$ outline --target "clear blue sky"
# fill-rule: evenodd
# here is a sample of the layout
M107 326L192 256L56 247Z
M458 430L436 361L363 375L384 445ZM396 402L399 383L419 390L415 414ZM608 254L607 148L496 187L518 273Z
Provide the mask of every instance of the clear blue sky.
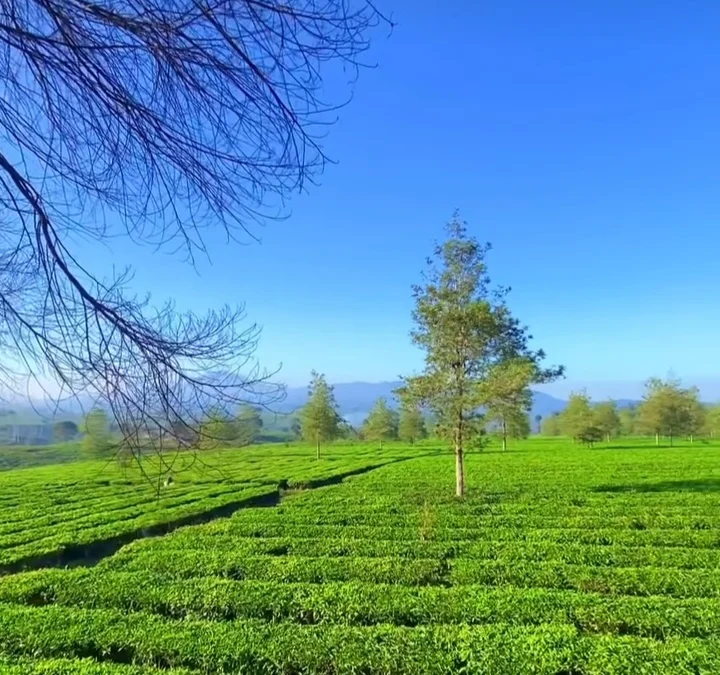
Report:
M545 1L421 2L378 0L399 24L390 38L378 33L371 56L380 65L361 74L351 105L343 110L324 147L339 164L329 167L309 195L292 200L292 217L262 230L263 245L239 246L211 240L212 264L202 263L197 273L180 262L119 247L112 259L137 264L136 288L151 291L157 300L177 296L181 306L200 310L227 302L246 301L249 318L265 326L259 356L268 367L283 363L282 378L291 385L304 384L312 368L325 372L332 381L385 381L419 368L422 359L409 343L411 287L452 209L459 207L475 236L494 245L488 264L494 281L512 286L511 307L530 328L552 362L566 364L569 381L549 389L558 394L586 382L594 395L637 396L637 384L652 374L665 375L671 368L688 382L702 379L708 398L720 397L719 337L720 251L720 4L709 2Z

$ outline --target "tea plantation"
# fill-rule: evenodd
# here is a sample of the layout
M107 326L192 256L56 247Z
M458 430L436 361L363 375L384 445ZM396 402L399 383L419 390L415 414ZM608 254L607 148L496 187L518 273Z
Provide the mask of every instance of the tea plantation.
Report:
M338 448L316 463L309 448L278 448L226 453L224 478L192 469L156 500L151 489L110 469L92 479L82 464L11 472L1 475L0 555L6 573L0 578L0 673L123 674L328 673L341 674L539 673L561 675L624 673L720 673L720 447L707 444L661 449L638 446L586 449L561 441L529 441L505 453L493 449L467 456L468 498L460 503L453 498L453 455L431 448L390 447L380 452L364 446ZM108 541L120 532L129 542L81 560L82 545ZM188 514L198 514L215 509L210 522L173 529ZM166 534L140 538L144 525L168 524ZM79 556L62 558L63 547L72 547ZM215 507L230 503L227 515Z

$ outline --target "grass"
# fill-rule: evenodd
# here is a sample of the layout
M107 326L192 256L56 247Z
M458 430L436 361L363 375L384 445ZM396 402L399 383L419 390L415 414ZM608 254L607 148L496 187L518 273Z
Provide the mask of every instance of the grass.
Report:
M656 449L651 440L629 440L588 450L561 439L532 439L503 452L494 447L467 457L468 497L459 503L453 496L453 457L432 447L387 446L382 453L365 444L335 446L317 463L312 448L278 446L220 453L225 477L192 470L180 476L172 494L147 500L142 483L116 469L83 464L5 472L0 478L0 557L16 561L18 546L43 552L59 527L69 542L90 543L110 531L138 533L138 522L174 522L188 507L193 514L254 490L276 492L279 483L289 486L282 498L160 536L136 539L116 551L73 569L42 569L0 576L0 675L6 672L127 673L488 673L598 674L617 673L715 673L720 665L720 444L703 443Z

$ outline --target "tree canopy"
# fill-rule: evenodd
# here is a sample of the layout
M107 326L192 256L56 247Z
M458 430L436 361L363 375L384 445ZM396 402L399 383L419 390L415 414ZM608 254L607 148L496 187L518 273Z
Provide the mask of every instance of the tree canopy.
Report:
M363 435L365 439L373 441L379 441L382 447L382 442L395 439L398 437L398 421L397 414L389 407L386 399L381 396L377 401L369 413L363 425Z
M488 406L497 394L495 386L501 379L495 374L511 362L526 363L528 373L520 390L532 382L548 381L562 374L562 368L541 368L545 353L529 348L531 338L526 327L513 317L506 303L507 289L491 287L485 258L490 248L468 234L466 224L456 213L447 225L445 242L436 246L421 284L412 287L415 306L413 313L414 328L411 334L413 342L425 352L425 368L421 375L406 378L399 394L406 402L426 404L437 417L439 433L453 444L456 460L456 496L462 496L465 491L463 451L469 441L483 432L485 423L481 409Z
M316 444L316 456L319 460L321 443L330 441L338 437L340 432L341 417L337 411L337 407L332 386L328 384L324 375L313 371L308 394L308 401L300 412L301 432L303 439Z

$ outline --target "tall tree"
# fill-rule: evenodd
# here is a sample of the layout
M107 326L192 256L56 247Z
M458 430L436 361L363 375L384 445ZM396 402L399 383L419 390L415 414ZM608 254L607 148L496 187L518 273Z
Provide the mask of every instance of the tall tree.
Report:
M507 449L507 437L522 438L528 436L529 426L528 418L532 402L532 394L528 386L535 376L536 365L527 359L517 358L498 363L492 370L482 386L485 391L484 397L487 402L485 417L488 422L499 430L503 450Z
M200 317L177 313L172 304L156 307L127 287L132 275L95 276L93 261L83 260L82 240L105 246L123 237L152 252L161 249L193 262L220 233L229 240L242 239L258 219L275 214L288 195L309 185L327 163L321 140L345 97L341 87L323 87L323 77L341 67L358 74L373 28L386 20L367 0L214 0L208 3L191 0L52 0L0 0L0 76L3 82L0 109L0 202L2 206L0 371L3 389L26 390L26 378L35 378L46 391L51 377L64 396L92 391L121 429L141 460L147 454L149 442L183 431L203 423L208 406L217 402L229 409L262 396L266 404L280 393L261 384L263 371L244 368L253 355L259 332L254 325L243 329L243 308L228 308Z
M706 408L699 399L699 390L694 387L685 391L686 403L688 410L688 415L686 433L688 434L690 442L694 442L695 437L706 431L707 412Z
M334 396L333 387L327 383L325 376L313 371L309 391L308 403L300 410L301 433L304 440L316 443L316 458L320 459L320 443L333 440L339 436L340 430L341 418L337 411L337 406Z
M543 421L541 431L544 436L558 437L562 435L562 418L560 413L554 411L550 416L546 416Z
M260 432L263 426L263 422L260 411L257 407L251 406L243 406L239 412L235 422L237 446L246 446L255 443Z
M657 378L652 378L647 381L642 402L638 408L637 423L640 429L655 435L656 445L659 445L659 440L661 435L668 437L671 447L675 437L688 432L691 424L691 407L688 402L694 395L691 390L683 389L679 380L671 378L664 380Z
M485 258L490 247L469 236L466 225L456 213L446 227L447 237L445 242L436 246L420 285L413 287L415 305L413 316L415 327L411 334L413 342L425 351L425 367L422 375L406 378L399 393L406 402L426 404L437 415L439 432L453 444L456 463L456 496L463 496L465 491L464 451L467 441L481 432L485 426L481 409L492 401L493 392L489 382L496 381L494 371L512 360L525 360L532 368L531 382L547 381L562 374L562 368L542 369L540 364L544 358L544 352L531 350L528 345L531 338L526 328L512 316L506 304L507 289L491 288Z
M636 409L634 405L621 408L618 413L620 424L620 435L625 436L631 436L635 435L636 429Z
M619 434L621 427L621 422L615 401L608 401L599 403L594 406L595 421L596 425L601 431L606 441L609 442L611 438Z
M377 401L369 413L363 425L363 435L365 439L372 441L379 441L381 450L383 441L396 439L398 434L398 421L396 413L389 407L385 398L381 397Z
M561 414L561 428L564 435L569 436L575 441L579 441L596 435L592 430L597 428L596 419L591 404L589 396L584 392L572 392L569 397L568 404Z
M109 420L107 412L101 408L94 408L87 415L84 422L84 428L83 447L87 456L94 458L100 458L109 456L115 448L111 434Z
M398 435L401 440L413 444L418 440L425 438L427 434L424 417L422 411L418 405L407 404L403 404L400 410L398 430Z

